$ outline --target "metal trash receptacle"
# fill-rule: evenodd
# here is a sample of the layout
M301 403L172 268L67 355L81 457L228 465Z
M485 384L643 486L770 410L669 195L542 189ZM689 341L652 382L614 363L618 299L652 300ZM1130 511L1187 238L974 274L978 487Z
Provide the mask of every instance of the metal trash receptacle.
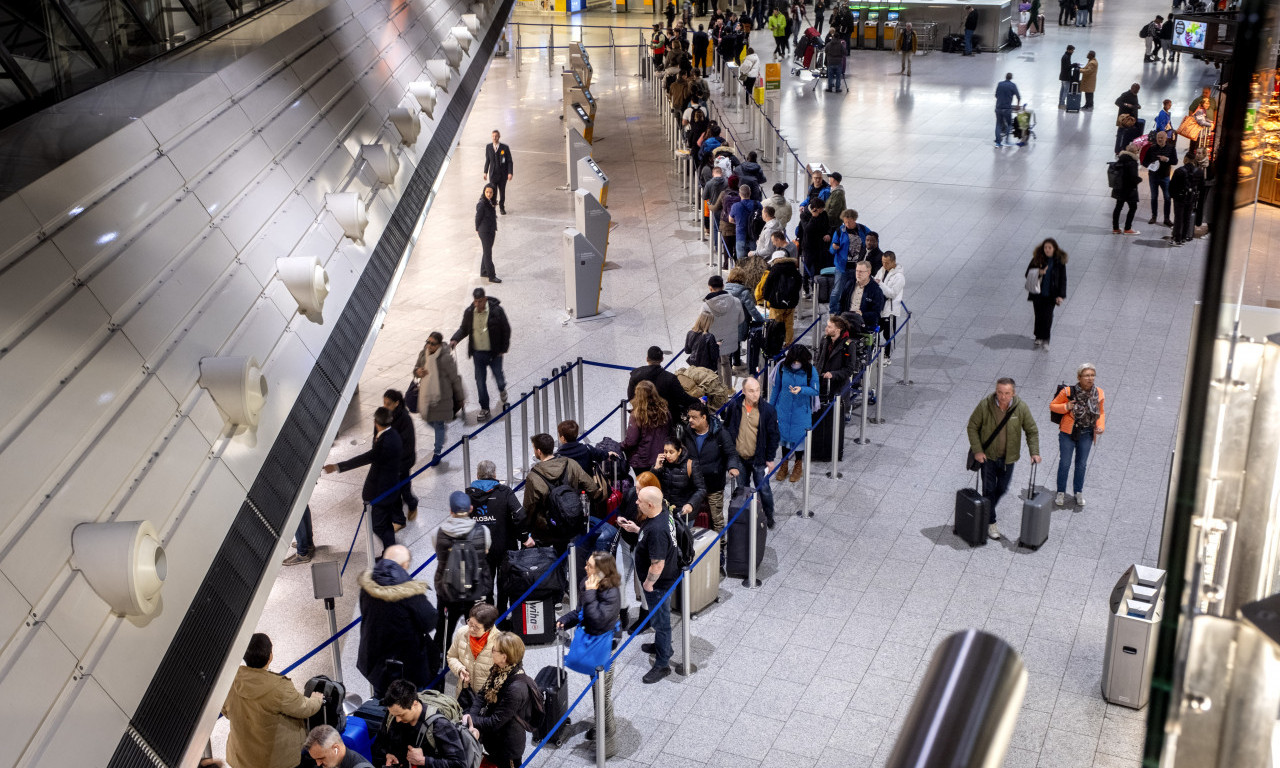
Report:
M1102 692L1105 700L1139 710L1147 704L1152 677L1156 639L1165 599L1165 571L1135 564L1126 570L1113 589L1109 602L1108 629L1102 679Z

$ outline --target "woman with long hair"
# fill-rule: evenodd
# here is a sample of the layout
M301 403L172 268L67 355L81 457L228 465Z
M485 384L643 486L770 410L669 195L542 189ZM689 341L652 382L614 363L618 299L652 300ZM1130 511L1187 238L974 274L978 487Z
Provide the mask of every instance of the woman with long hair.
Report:
M1035 346L1048 350L1055 307L1062 304L1066 296L1067 284L1066 264L1069 255L1057 245L1056 239L1048 238L1035 248L1032 259L1024 272L1028 293L1028 299L1033 305Z
M719 371L719 345L715 336L711 331L713 324L713 316L703 311L696 317L692 329L687 333L684 350L686 354L686 359L690 365L709 369L713 371Z
M667 401L659 395L653 382L641 381L636 387L634 395L630 402L631 415L622 445L628 456L628 464L638 476L652 467L671 429L671 415Z
M475 228L481 240L482 248L481 277L489 279L493 283L502 283L496 275L492 254L493 245L496 237L496 209L497 201L495 184L489 183L482 189L482 194L476 204L475 221Z
M606 552L594 552L585 563L585 576L580 592L582 596L580 610L567 613L558 619L558 627L567 629L577 626L579 631L595 637L608 634L615 637L612 645L617 646L615 631L619 628L622 578L618 570L614 557ZM615 730L611 700L613 674L611 665L606 668L602 678L605 689L605 712L596 711L595 725L586 732L586 739L591 742L598 736L601 723L605 724L605 736L608 747L612 749Z
M789 477L791 482L799 481L803 473L803 446L806 433L812 425L813 398L820 394L818 376L809 348L802 344L794 344L788 350L775 378L772 396L770 400L776 409L784 459L776 475L779 481L787 478L787 452L794 447L800 447L795 453L795 461Z
M500 632L491 655L493 663L485 683L474 697L469 711L463 715L463 725L469 728L484 748L490 762L499 768L515 768L521 765L526 742L526 724L530 723L533 712L533 703L530 698L532 685L524 671L522 664L526 648L519 636L510 632Z

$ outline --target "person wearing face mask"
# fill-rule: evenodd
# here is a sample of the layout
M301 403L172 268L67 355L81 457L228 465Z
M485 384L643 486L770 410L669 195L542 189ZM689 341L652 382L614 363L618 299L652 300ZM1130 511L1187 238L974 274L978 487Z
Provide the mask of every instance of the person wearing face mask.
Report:
M803 448L805 435L812 423L812 398L819 395L817 371L812 364L811 353L806 345L796 344L789 348L775 378L770 402L774 404L777 414L780 438L783 454L782 466L777 475L780 480L786 477L788 462L785 454L792 448L796 447L794 464L790 473L790 482L798 482L803 472Z
M694 522L694 517L705 501L707 496L705 482L695 462L675 438L669 438L665 441L662 453L656 459L652 471L659 481L666 500L691 526Z

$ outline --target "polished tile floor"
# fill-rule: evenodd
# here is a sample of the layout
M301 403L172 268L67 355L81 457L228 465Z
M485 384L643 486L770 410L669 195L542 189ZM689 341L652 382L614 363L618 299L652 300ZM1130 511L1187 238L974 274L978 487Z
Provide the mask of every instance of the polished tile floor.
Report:
M1013 51L966 58L933 53L915 58L912 78L898 76L896 56L868 51L852 55L847 95L815 91L785 72L780 125L800 156L843 171L849 204L900 258L914 311L910 386L901 384L901 355L885 373L882 424L868 426L869 445L848 444L842 479L814 478L815 518L788 517L799 504L798 485L777 488L780 527L771 533L760 590L724 581L719 604L691 623L696 674L645 687L638 681L648 664L637 649L619 667L614 693L622 734L615 766L872 766L884 764L936 644L956 630L975 626L1000 635L1021 652L1031 679L1006 766L1137 766L1146 714L1105 704L1099 692L1109 590L1129 563L1155 564L1194 301L1198 298L1204 243L1169 250L1150 217L1145 184L1135 239L1111 236L1104 163L1112 157L1114 97L1136 80L1148 118L1163 96L1183 106L1215 73L1200 62L1144 66L1136 28L1158 9L1099 1L1093 28L1056 27ZM518 77L511 59L498 59L478 100L362 380L359 410L332 450L335 460L365 449L368 415L387 386L403 387L426 333L453 331L478 275L479 246L470 223L489 132L499 127L516 158L507 216L500 218L496 262L504 283L489 290L504 301L515 331L505 370L513 397L576 356L633 365L651 343L677 348L698 309L707 272L704 245L684 208L655 110L637 77L635 48L619 51L617 73L596 53L596 159L610 177L609 207L615 221L601 299L614 316L579 324L565 321L560 230L572 224L572 198L564 190L558 78L549 78L545 51L524 51ZM949 533L954 491L971 480L962 467L967 415L1000 375L1013 376L1040 423L1044 464L1037 483L1052 486L1058 450L1046 406L1054 388L1088 360L1107 395L1108 430L1093 455L1086 490L1089 505L1055 510L1049 542L1036 553L1015 548L1019 502L1012 492L999 507L1003 541L970 550ZM311 600L306 568L282 571L260 625L276 639L277 670L327 635L323 611ZM1070 255L1068 300L1059 311L1049 352L1034 349L1021 274L1034 245L1053 236ZM343 558L358 516L361 473L321 477L312 501L321 558ZM1068 115L1055 109L1057 60L1066 44L1099 52L1098 111ZM1008 70L1038 114L1037 139L1027 148L993 148L993 86ZM416 482L424 513L401 535L421 560L430 555L429 532L443 517L446 493L464 485L456 452ZM625 392L625 372L589 369L587 422L600 419ZM581 734L591 710L585 703L569 744L539 753L535 765L578 765L594 759ZM471 445L472 462L491 457L506 472L501 430L489 429ZM349 567L339 624L354 613L354 574L367 566L359 541ZM342 650L350 690L366 693L355 667L355 632ZM293 674L297 682L331 667L321 654ZM553 659L551 649L536 649L525 663L532 672ZM428 429L419 428L419 459L428 459ZM1026 487L1029 469L1024 457L1013 485Z

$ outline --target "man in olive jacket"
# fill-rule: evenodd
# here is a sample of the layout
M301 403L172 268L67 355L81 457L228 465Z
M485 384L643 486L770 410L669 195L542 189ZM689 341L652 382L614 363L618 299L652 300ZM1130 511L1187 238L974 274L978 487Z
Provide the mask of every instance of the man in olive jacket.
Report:
M302 762L302 744L307 735L306 720L323 706L323 694L317 691L305 698L288 678L267 669L273 658L271 639L263 633L254 633L244 655L245 666L239 667L221 711L231 723L226 750L227 763L238 768L294 768Z
M1040 462L1038 431L1030 409L1025 402L1016 397L1014 379L1004 377L997 381L994 394L979 403L970 416L967 429L969 443L976 460L982 464L982 494L990 501L991 515L988 533L993 541L1000 538L996 523L996 506L1009 487L1015 464L1020 457L1020 432L1024 432L1033 465Z

